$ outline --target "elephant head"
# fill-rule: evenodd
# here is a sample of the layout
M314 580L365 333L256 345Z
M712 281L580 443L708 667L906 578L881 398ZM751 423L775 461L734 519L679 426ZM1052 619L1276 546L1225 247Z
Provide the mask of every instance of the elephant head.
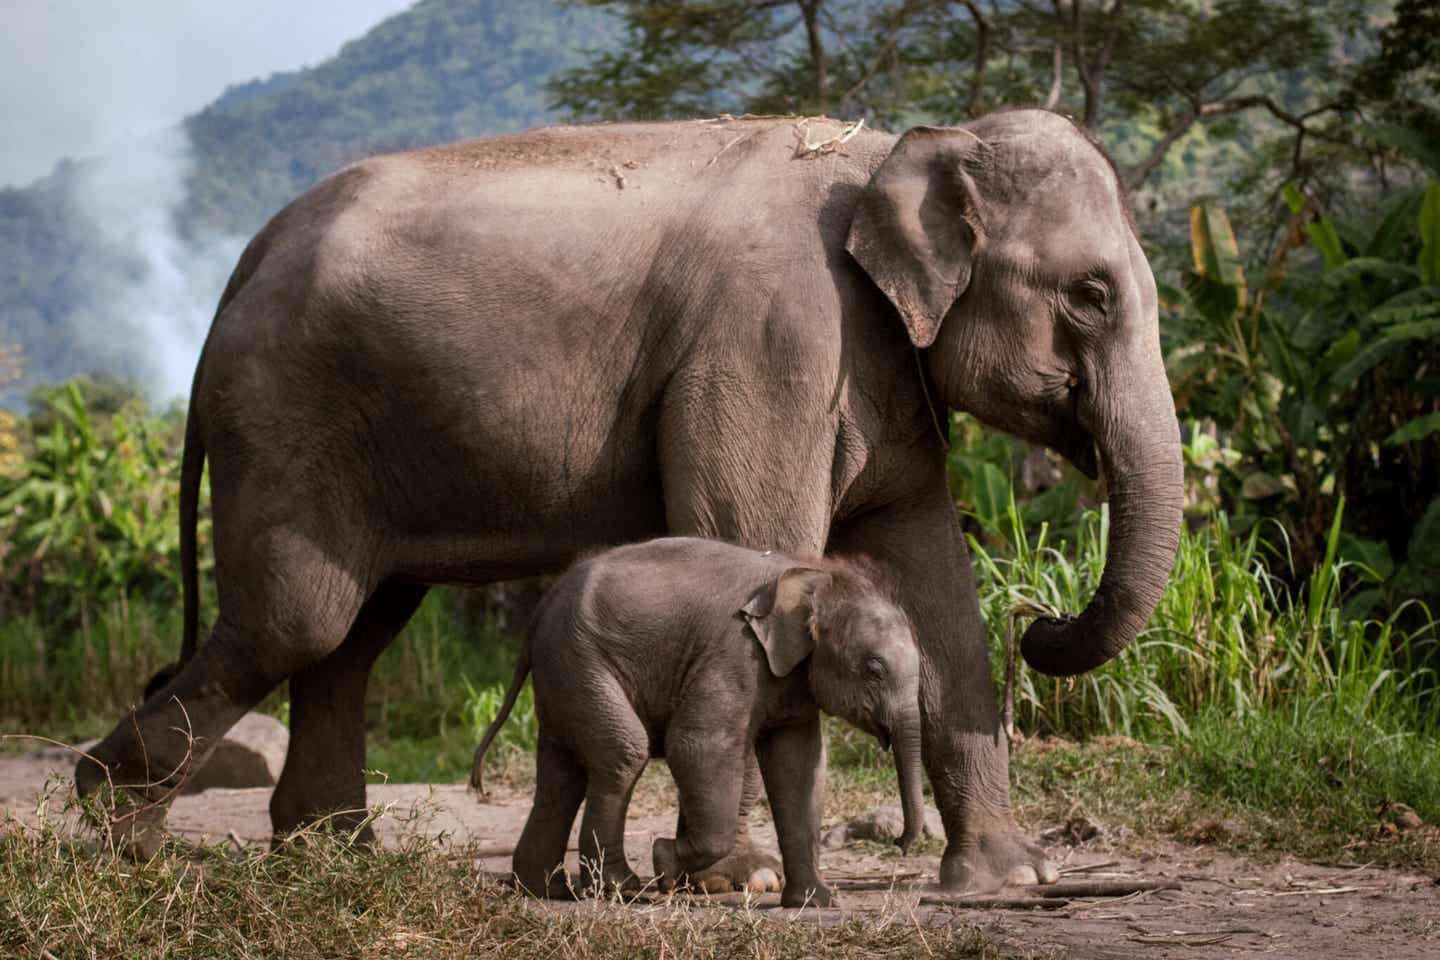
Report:
M1030 665L1053 676L1086 672L1115 656L1143 629L1163 591L1178 545L1183 493L1179 432L1159 344L1156 285L1135 230L1118 176L1105 154L1068 119L1041 109L994 113L964 128L916 128L903 135L873 173L859 200L847 239L847 249L893 305L945 403L1004 431L1059 451L1091 478L1104 471L1111 505L1111 529L1105 572L1092 601L1077 619L1036 621L1025 634L1022 651Z
M762 647L772 674L783 678L808 660L808 680L819 708L842 718L877 737L885 748L892 748L902 800L905 828L896 843L906 851L923 829L922 765L919 702L919 658L911 626L904 613L883 595L867 577L841 564L830 568L792 567L755 593L741 611Z

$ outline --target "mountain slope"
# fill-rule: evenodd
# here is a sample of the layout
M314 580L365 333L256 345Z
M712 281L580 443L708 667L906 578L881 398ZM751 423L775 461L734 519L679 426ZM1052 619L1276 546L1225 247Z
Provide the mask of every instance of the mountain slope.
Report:
M155 379L157 355L192 355L237 249L269 216L312 183L352 159L379 152L521 129L556 120L546 103L545 82L555 71L579 64L586 48L606 46L620 37L614 21L596 11L549 0L425 0L380 24L317 66L235 86L183 123L183 139L173 131L136 146L134 154L60 163L51 175L27 188L0 190L0 343L20 343L26 350L27 377L0 394L0 406L19 407L26 386L92 371Z
M615 26L595 10L569 8L548 0L423 0L408 11L384 21L360 39L348 43L334 58L299 74L273 77L263 92L230 91L185 123L198 159L192 176L189 214L203 224L243 233L252 232L266 216L321 176L358 157L384 151L522 129L553 120L543 87L550 74L581 62L583 48L604 45L615 35Z

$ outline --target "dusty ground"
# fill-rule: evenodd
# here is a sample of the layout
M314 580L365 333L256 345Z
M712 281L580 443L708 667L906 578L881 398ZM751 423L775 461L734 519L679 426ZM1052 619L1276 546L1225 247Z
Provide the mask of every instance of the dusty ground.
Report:
M849 911L906 911L928 924L961 923L977 925L988 935L1024 952L1074 958L1225 958L1261 954L1312 959L1366 955L1393 960L1440 958L1440 887L1432 878L1365 866L1326 866L1288 860L1262 865L1207 847L1158 842L1112 844L1103 839L1053 849L1066 881L1177 881L1182 888L1107 899L1073 899L1058 909L1001 909L932 902L938 892L925 884L937 875L937 856L900 857L881 844L860 844L821 855L826 876L842 895L841 908L803 913L823 923ZM500 785L484 804L462 786L391 784L370 787L369 801L384 810L377 829L387 843L418 830L471 850L482 870L503 871L527 812L528 795ZM176 800L168 820L172 831L189 840L264 843L269 839L268 789L214 790ZM60 751L0 758L0 818L34 822L37 796L54 772L67 776L71 765ZM663 784L638 795L626 849L637 871L649 875L649 847L655 836L673 833L673 816ZM763 913L784 916L772 894L753 903ZM733 896L712 901L715 909L737 909ZM774 848L773 830L759 824L760 835ZM1011 889L1002 896L1017 898L1035 893Z

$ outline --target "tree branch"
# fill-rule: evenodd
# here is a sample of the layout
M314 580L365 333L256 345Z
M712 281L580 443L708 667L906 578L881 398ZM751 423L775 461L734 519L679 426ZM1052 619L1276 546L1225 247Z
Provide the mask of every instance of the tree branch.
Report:
M895 14L895 18L884 40L879 46L873 59L864 72L845 92L838 100L838 104L842 107L860 94L880 71L887 58L891 55L898 45L898 37L913 12L914 3L907 3Z
M1045 109L1054 110L1059 102L1062 93L1063 79L1063 47L1058 37L1053 48L1052 71L1052 79L1049 91L1043 105Z
M799 4L805 26L810 57L815 74L815 89L817 105L821 112L825 112L828 106L828 68L818 16L818 11L823 0L802 0Z
M1163 160L1168 151L1197 121L1250 109L1263 108L1298 132L1292 156L1292 175L1299 170L1303 140L1307 136L1339 142L1344 141L1307 126L1306 121L1321 114L1340 109L1339 103L1325 104L1297 115L1286 111L1267 96L1244 96L1202 103L1193 102L1154 146L1144 161L1127 171L1124 178L1127 189L1136 190Z
M983 79L988 60L991 30L991 24L973 0L963 0L964 5L970 13L975 23L976 33L976 51L969 92L965 109L967 116L975 118L983 85Z
M1138 188L1159 165L1175 142L1183 136L1195 124L1201 112L1193 107L1182 114L1178 119L1153 147L1146 159L1126 172L1123 178L1127 189L1132 191Z

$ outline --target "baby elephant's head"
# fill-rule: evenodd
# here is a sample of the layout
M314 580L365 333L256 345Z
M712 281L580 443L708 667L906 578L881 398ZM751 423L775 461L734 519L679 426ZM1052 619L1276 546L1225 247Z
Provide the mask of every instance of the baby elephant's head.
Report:
M819 707L878 737L884 746L893 748L905 815L904 835L897 841L904 849L919 836L923 823L919 697L919 657L910 622L902 610L877 587L873 580L850 565L826 563L825 568L792 567L754 593L741 611L760 642L773 675L784 677L807 660L810 685Z

